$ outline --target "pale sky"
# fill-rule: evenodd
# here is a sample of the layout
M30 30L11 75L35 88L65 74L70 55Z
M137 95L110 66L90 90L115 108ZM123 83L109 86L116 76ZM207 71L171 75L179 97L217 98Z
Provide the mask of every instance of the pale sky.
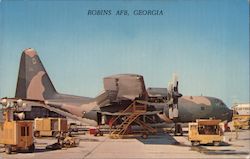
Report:
M245 0L198 0L134 1L36 1L27 0L23 1L13 1L1 0L0 5L0 92L0 97L14 97L20 57L23 49L32 47L36 49L54 85L59 92L83 96L94 97L103 90L102 78L113 74L128 73L134 73L143 75L147 87L167 87L173 73L178 74L180 83L179 91L184 95L200 95L216 97L222 99L230 108L233 102L249 102L249 2ZM158 16L134 16L132 11L140 9L145 10L163 10L164 15ZM88 10L101 10L111 10L113 14L104 16L87 16ZM115 16L115 12L120 9L128 10L130 16Z

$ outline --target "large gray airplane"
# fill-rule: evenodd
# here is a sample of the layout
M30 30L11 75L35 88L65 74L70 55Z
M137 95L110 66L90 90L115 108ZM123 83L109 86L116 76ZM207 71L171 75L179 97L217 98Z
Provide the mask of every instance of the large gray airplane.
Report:
M213 117L219 119L231 121L232 112L221 100L213 97L197 96L182 96L178 91L178 82L176 79L169 88L150 88L146 89L144 82L143 76L135 74L122 74L105 77L103 81L104 85L104 91L94 98L62 94L57 92L50 79L39 57L34 49L29 48L24 50L21 57L18 77L15 98L2 98L0 102L4 105L7 105L11 102L22 103L22 107L18 109L24 111L27 119L31 119L36 117L55 116L64 116L80 120L91 125L99 125L103 116L108 117L118 115L120 111L125 109L127 107L135 100L145 101L148 106L147 112L145 115L149 116L156 122L171 121L175 118L180 122L186 122L195 121L196 119Z

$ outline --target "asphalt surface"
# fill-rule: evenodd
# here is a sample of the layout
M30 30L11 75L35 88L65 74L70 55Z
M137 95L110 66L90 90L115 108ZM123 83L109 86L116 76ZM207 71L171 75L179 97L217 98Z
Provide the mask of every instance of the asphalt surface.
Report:
M46 150L45 147L56 142L56 140L52 138L40 138L36 139L36 149L34 153L27 153L21 152L8 155L4 153L4 148L0 149L0 159L12 159L16 158L21 159L33 159L31 158L40 159L91 159L108 159L112 158L116 159L131 158L217 158L245 158L250 159L250 130L239 131L239 137L236 141L235 136L235 132L229 132L225 134L225 142L221 146L201 145L193 148L187 138L187 135L174 137L174 136L164 133L151 136L147 139L138 138L120 139L111 139L107 136L95 137L89 134L76 136L80 139L80 144L78 147L70 148L64 148L60 150Z

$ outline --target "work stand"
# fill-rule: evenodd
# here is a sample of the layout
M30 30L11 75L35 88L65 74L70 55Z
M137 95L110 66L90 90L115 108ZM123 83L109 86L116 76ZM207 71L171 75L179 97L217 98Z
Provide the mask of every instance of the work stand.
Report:
M110 123L110 137L113 138L121 138L139 136L137 135L144 137L142 138L147 138L149 133L154 134L158 131L157 130L150 126L142 120L139 118L147 112L147 105L145 104L140 103L140 102L135 100L135 101L124 110ZM135 124L139 126L141 129L141 131L138 131L136 132L132 130L132 125L136 125ZM115 124L117 121L121 121L121 124L119 125L115 125Z

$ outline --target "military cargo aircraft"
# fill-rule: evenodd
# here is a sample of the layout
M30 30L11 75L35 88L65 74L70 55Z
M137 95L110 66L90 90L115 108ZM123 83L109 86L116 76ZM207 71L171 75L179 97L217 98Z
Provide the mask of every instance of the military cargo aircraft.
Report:
M183 96L178 91L178 81L175 76L172 82L169 86L169 88L150 88L146 89L144 82L143 76L135 74L122 74L109 76L104 78L104 91L94 98L93 98L62 94L57 92L50 79L39 57L34 49L29 48L24 50L21 57L15 97L13 98L2 98L1 103L6 106L10 104L10 102L15 102L22 106L19 109L25 112L25 118L32 119L36 117L53 116L61 116L73 118L82 121L91 125L99 125L103 116L115 116L119 114L119 112L129 106L134 100L138 100L142 101L148 105L147 113L145 115L150 116L152 121L154 122L172 121L172 119L178 119L178 122L186 122L193 121L196 119L214 117L218 119L227 120L231 120L231 112L223 102L219 99L211 97L195 96Z

